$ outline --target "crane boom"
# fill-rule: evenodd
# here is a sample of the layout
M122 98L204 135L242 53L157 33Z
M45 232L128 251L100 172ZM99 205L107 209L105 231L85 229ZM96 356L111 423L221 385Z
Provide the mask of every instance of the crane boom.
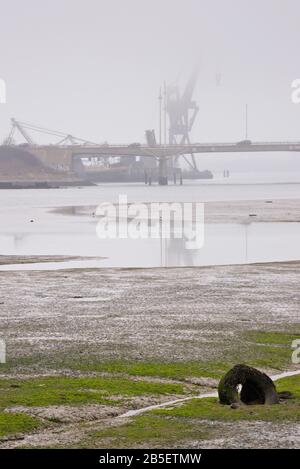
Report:
M23 127L20 122L13 118L11 120L13 129L17 129L19 131L26 141L28 143L32 145L34 144L33 140L31 138L24 128Z

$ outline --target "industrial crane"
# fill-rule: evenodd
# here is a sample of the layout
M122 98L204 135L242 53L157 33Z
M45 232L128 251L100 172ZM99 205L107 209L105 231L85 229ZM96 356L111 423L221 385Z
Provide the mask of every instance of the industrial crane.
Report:
M178 85L171 85L166 88L166 112L168 113L169 121L169 144L190 144L190 134L199 110L197 103L192 99L198 76L198 66L193 71L182 94L180 92ZM192 163L185 157L184 157L188 164L195 170L197 170L196 162L193 154L191 154Z
M82 139L73 136L60 131L56 131L41 127L31 124L24 122L19 121L12 117L11 122L11 129L9 135L4 143L7 145L12 145L14 141L14 137L16 130L18 131L29 145L33 145L35 144L33 140L27 131L29 130L56 137L61 138L55 145L75 145L79 144L90 145L95 145L95 143Z

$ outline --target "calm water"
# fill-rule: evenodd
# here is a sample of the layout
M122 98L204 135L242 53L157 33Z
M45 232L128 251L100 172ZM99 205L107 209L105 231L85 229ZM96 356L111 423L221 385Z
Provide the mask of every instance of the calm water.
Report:
M265 179L251 181L251 179L233 178L229 180L190 182L182 186L159 187L155 185L147 187L140 184L108 185L86 188L49 189L33 190L0 190L0 255L67 255L97 258L86 261L72 261L68 266L79 267L85 266L96 267L140 267L201 265L275 261L300 259L300 223L206 224L204 248L197 250L187 250L182 239L159 239L133 240L129 239L101 240L96 236L96 219L91 216L65 215L52 212L55 207L88 205L95 206L102 202L117 202L119 194L126 194L129 202L200 201L279 199L300 198L300 177L293 175L287 180L280 181L278 175L273 177L277 182L272 181L269 175L265 175ZM62 268L65 264L35 265L35 269ZM2 270L18 268L13 266L1 266ZM22 265L22 269L33 269L32 265Z

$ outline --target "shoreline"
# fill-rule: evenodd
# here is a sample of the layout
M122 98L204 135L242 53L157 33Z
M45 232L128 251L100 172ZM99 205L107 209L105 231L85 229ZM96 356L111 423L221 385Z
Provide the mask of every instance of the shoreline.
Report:
M243 200L237 201L235 200L222 202L214 201L202 202L204 205L204 211L205 223L243 223L247 222L260 223L276 223L292 222L296 223L300 222L300 196L299 199L279 199ZM95 211L98 205L63 205L65 206L53 207L48 212L67 216L95 217ZM142 202L148 206L151 202ZM179 203L170 201L169 203ZM130 202L127 204L130 206ZM180 202L182 205L184 202Z
M76 180L72 181L68 180L52 181L51 180L47 181L38 181L10 181L6 182L0 181L0 190L13 190L36 189L55 189L67 187L83 187L93 186L97 185L90 181Z
M259 262L228 264L217 264L193 266L180 266L146 267L105 267L107 266L99 267L76 267L75 270L100 270L107 271L105 270L126 271L137 271L144 270L149 271L182 269L180 270L191 269L198 270L219 267L228 267L235 266L240 267L249 265L250 266L275 266L283 264L292 265L299 265L300 259L298 260L287 260ZM1 266L17 266L28 265L57 263L57 264L76 261L80 262L91 261L100 261L106 258L102 257L97 257L93 256L89 257L85 256L48 256L30 255L26 256L12 255L0 255L0 272L1 270ZM59 270L73 270L73 267L67 267Z
M5 325L3 332L7 339L11 357L32 356L39 355L43 360L55 353L58 345L61 353L76 357L78 353L78 344L84 345L84 356L93 357L101 355L101 360L118 358L156 360L169 355L175 360L222 359L232 350L232 338L235 334L235 347L244 349L242 334L249 330L278 331L293 331L299 326L298 297L297 287L299 279L300 262L265 264L175 268L169 269L116 269L112 268L94 269L76 269L37 271L1 271L0 294L3 303L0 309L0 317Z

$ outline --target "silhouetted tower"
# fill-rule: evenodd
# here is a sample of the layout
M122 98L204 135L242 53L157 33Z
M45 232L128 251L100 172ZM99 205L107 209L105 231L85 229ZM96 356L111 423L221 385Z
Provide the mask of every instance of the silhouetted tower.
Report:
M169 119L169 144L190 144L190 134L199 110L197 103L192 99L198 76L198 68L195 68L189 80L183 93L181 95L178 85L171 85L167 86L166 95L166 109ZM193 169L197 170L195 159L193 154L191 154L192 160L192 164L188 159L188 162Z

